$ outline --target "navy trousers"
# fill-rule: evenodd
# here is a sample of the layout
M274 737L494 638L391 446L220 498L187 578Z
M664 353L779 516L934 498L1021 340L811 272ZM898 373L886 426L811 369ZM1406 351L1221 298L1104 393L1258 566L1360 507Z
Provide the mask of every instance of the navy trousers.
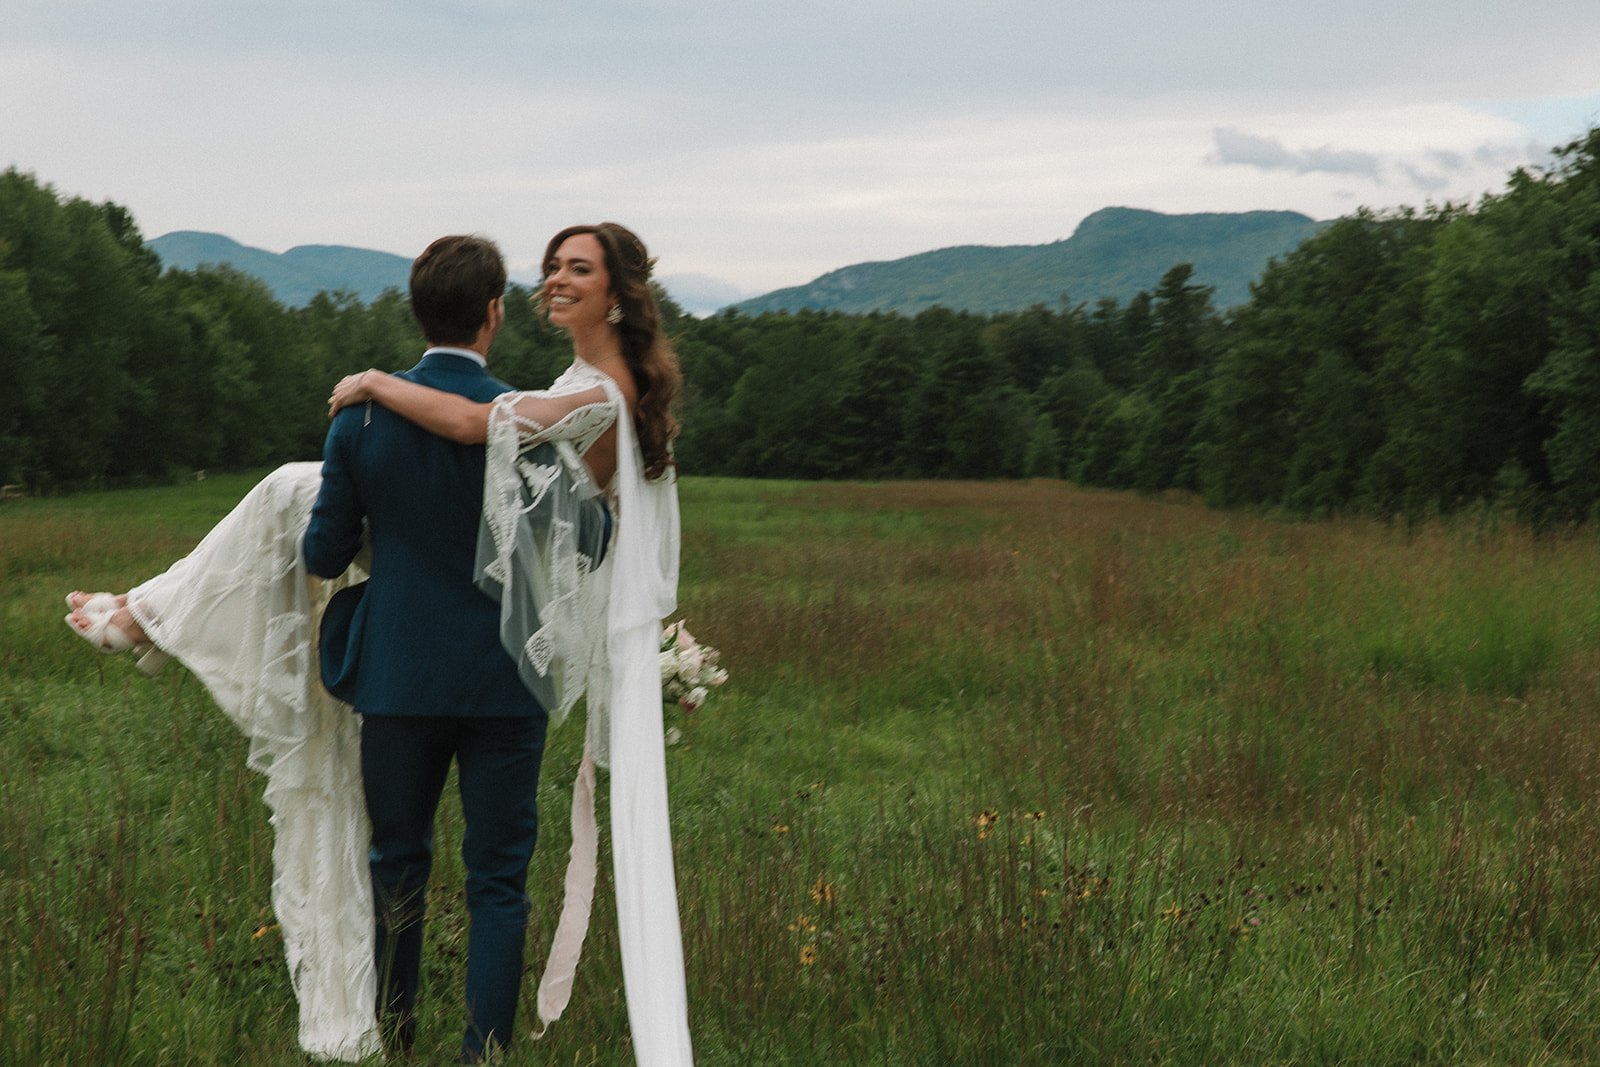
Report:
M548 719L541 714L527 717L363 716L361 739L362 776L372 831L370 866L374 893L379 1016L388 1037L408 1048L414 1037L426 903L425 890L432 864L434 818L452 759L457 762L459 788L466 828L461 847L470 922L466 986L467 1023L462 1048L463 1061L476 1062L490 1045L510 1045L522 975L524 938L529 906L525 890L527 869L537 837L536 793Z

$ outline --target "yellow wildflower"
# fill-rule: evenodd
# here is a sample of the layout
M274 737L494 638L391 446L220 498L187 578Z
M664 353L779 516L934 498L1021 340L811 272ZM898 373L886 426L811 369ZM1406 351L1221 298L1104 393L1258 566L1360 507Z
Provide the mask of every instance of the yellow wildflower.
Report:
M811 943L802 948L799 958L799 961L802 966L810 966L814 964L818 957L818 951L815 943Z

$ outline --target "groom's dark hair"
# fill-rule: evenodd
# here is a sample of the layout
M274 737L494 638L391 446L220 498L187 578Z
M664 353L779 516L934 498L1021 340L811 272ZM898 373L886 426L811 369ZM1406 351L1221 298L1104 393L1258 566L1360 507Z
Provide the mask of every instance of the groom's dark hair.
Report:
M412 310L427 340L435 345L466 345L472 342L486 321L489 302L503 295L507 281L506 267L498 247L489 239L474 235L450 235L435 240L413 262L409 282Z

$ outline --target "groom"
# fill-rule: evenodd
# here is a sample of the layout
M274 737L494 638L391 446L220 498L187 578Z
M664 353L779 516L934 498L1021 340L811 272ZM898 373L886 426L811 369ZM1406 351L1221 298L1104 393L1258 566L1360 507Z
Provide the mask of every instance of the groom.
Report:
M492 1048L509 1046L521 980L528 901L524 883L538 828L535 800L548 716L518 677L516 666L499 642L499 605L474 584L475 553L482 506L484 449L439 438L376 403L340 410L326 439L322 484L302 546L307 568L323 578L341 575L362 545L364 524L370 529L371 577L350 625L348 656L356 665L346 696L362 718L361 769L372 834L370 865L375 905L379 1019L387 1044L408 1051L414 1042L427 882L432 862L434 817L452 760L456 761L465 828L462 846L470 922L462 1062L480 1062ZM403 378L483 403L510 389L487 373L485 359L504 318L505 265L495 244L478 236L447 236L434 241L414 262L410 277L411 307L431 347Z

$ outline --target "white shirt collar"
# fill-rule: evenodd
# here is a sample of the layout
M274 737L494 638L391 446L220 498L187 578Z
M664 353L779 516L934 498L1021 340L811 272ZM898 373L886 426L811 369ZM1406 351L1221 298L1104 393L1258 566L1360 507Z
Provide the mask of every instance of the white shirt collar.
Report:
M461 356L474 361L481 367L486 368L486 359L481 354L468 349L451 346L433 346L425 351L424 357L437 353Z

